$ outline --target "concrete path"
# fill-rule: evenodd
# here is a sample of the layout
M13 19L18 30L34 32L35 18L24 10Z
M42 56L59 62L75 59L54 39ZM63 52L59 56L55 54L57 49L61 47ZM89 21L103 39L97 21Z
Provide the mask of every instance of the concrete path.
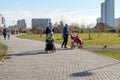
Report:
M59 45L56 45L57 49L57 52L53 53L45 53L44 49L45 47L45 43L40 41L36 41L23 39L16 38L15 36L12 36L10 40L0 40L0 41L9 46L8 54L10 57L10 59L6 59L3 63L0 64L0 80L120 80L120 62L111 58L98 55L94 53L80 49L73 49L75 50L67 49L61 49Z

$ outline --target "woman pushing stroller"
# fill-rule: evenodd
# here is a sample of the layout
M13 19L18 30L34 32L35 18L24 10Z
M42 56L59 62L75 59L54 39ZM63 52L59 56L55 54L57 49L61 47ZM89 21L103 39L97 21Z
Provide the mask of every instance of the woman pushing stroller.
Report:
M67 48L68 39L69 33L68 28L68 24L65 24L64 28L63 29L63 34L62 35L64 40L63 41L61 47L61 48L65 47L63 48Z
M52 50L52 51L56 50L55 47L54 43L54 39L53 36L54 38L53 33L54 31L52 27L52 23L50 22L48 27L46 29L46 44L45 51Z
M73 41L73 42L71 42L71 48L75 47L75 46L78 46L79 48L82 48L83 40L78 35L77 36L74 36L75 35L69 34L69 31L68 31L68 24L65 24L64 28L63 28L63 38L64 39L62 45L61 45L61 48L65 47L64 48L67 48L68 36L70 35L70 36ZM75 45L75 42L77 45ZM79 45L79 46L78 45Z

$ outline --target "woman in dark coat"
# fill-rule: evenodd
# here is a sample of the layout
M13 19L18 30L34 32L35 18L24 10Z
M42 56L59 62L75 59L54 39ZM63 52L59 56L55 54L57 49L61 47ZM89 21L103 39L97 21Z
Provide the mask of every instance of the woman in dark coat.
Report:
M68 36L69 36L68 25L66 23L63 29L63 39L64 39L62 44L61 47L61 48L65 47L63 48L67 48Z

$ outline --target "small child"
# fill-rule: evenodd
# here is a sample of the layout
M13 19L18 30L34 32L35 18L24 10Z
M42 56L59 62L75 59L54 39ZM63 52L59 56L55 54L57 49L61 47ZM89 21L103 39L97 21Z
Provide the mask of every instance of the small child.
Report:
M47 36L47 40L52 40L53 39L54 40L53 32L49 33Z
M78 36L70 35L71 37L71 39L75 42L70 43L73 45L71 46L75 46L76 45L73 43L76 43L78 45L80 45L78 46L82 48L83 40L77 35Z
M76 39L77 44L81 45L82 47L83 41L77 34Z

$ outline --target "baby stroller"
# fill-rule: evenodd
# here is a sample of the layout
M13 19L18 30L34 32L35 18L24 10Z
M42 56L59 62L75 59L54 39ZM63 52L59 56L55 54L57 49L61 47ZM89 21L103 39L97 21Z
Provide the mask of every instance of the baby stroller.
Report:
M46 44L45 51L49 52L48 51L56 52L56 50L53 37L52 35L48 35L46 40Z
M83 41L77 34L77 36L71 35L70 36L73 41L71 43L71 49L76 48L74 47L78 46L78 48L82 48L83 46L82 47Z

